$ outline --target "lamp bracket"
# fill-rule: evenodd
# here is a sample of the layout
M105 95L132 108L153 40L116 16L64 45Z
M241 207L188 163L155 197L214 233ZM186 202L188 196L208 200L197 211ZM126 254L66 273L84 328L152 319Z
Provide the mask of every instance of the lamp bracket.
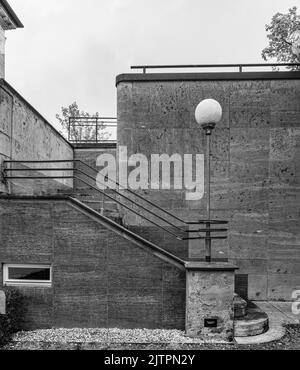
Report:
M217 123L204 123L206 124L202 124L201 127L206 131L206 135L210 135L212 134L212 130L215 128L216 124Z

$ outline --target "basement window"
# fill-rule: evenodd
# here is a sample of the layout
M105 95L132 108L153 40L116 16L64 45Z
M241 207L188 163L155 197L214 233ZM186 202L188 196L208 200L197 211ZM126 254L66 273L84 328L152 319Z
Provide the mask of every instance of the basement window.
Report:
M23 265L3 264L3 281L4 285L13 286L37 286L50 287L52 282L52 269L50 265Z

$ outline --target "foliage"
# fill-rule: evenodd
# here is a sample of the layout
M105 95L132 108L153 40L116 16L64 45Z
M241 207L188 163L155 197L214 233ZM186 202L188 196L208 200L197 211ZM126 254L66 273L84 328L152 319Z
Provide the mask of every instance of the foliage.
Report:
M0 315L0 347L8 342L11 338L12 334L13 334L23 329L24 325L25 309L24 298L18 290L11 288L6 288L2 290L4 290L6 297L6 315Z
M293 38L295 32L300 30L300 18L297 14L297 7L292 7L287 14L278 13L273 16L270 24L265 26L268 33L267 37L269 40L269 44L262 52L262 56L264 60L276 59L278 63L300 63L300 55L294 53L295 49L292 44L296 41ZM292 69L299 69L299 67L289 67Z
M68 132L70 128L70 139L75 142L84 141L91 141L95 140L97 135L99 140L107 140L110 136L107 132L103 132L104 128L103 124L99 121L98 131L96 136L96 126L86 126L88 122L87 118L95 117L99 117L99 113L97 112L93 115L79 109L78 104L74 102L67 107L61 107L61 113L56 115L56 117L64 131ZM73 120L69 121L70 117L76 118ZM75 120L80 117L81 119Z

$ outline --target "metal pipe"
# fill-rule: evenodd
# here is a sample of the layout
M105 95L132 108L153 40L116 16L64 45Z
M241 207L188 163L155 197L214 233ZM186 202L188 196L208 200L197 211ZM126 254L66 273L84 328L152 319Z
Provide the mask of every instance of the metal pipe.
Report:
M211 133L208 132L208 129L206 133L207 143L207 154L206 152L207 160L207 172L206 176L207 184L207 219L209 220L211 219L210 204L210 173L211 169L210 160L210 139Z
M103 191L97 188L81 178L75 175L71 176L29 176L17 176L19 177L12 176L6 176L6 179L28 179L32 180L37 179L75 179L75 178L89 186L90 188L94 189L100 193L104 196L109 198L140 217L144 219L163 230L171 235L175 236L177 239L182 240L205 239L207 243L208 241L211 242L211 239L226 239L228 236L221 236L211 237L210 223L208 223L209 234L204 237L192 237L184 238L163 227L155 222L146 217L119 201L114 198ZM10 163L25 163L23 162L31 163L67 162L76 162L76 160L60 160L58 161L4 161ZM82 171L78 169L74 168L74 170L79 172L93 179L94 181L94 178ZM134 204L143 209L145 208L139 205L135 202L126 197L127 196L121 195L129 200ZM35 167L35 169L26 169L33 171L42 170ZM170 224L171 225L168 221L156 215L160 219ZM22 171L25 169L12 169L15 171ZM57 169L49 169L52 170L63 170L59 168ZM154 215L150 210L144 209ZM71 168L66 170L72 170ZM203 230L199 230L200 233ZM207 232L204 229L203 232ZM48 168L44 170L49 170Z
M147 199L137 193L131 191L133 190L122 188L127 191L131 194L144 201L150 205L165 213L167 215L187 225L192 225L205 224L209 223L210 225L213 224L228 224L228 221L218 220L213 221L209 220L208 221L204 220L188 222L165 210L159 206ZM90 169L95 172L99 172L95 168L80 160L35 160L31 161L26 160L22 161L18 160L12 160L10 161L4 161L4 163L11 163L9 164L16 163L30 164L43 163L79 163ZM117 186L122 187L117 181L113 181L111 178L107 180L114 182ZM26 170L31 170L30 168ZM38 170L37 168L33 170ZM185 231L188 232L190 231Z
M206 131L207 145L207 151L206 155L207 159L207 171L206 175L207 189L207 219L209 220L211 219L210 204L210 174L211 170L210 165L210 141L211 131L207 129ZM210 230L205 234L208 239L205 240L205 245L206 255L205 260L206 258L206 262L211 262L211 241L210 237L211 235ZM210 223L206 223L206 229L210 229Z
M98 142L98 118L96 118L96 142Z

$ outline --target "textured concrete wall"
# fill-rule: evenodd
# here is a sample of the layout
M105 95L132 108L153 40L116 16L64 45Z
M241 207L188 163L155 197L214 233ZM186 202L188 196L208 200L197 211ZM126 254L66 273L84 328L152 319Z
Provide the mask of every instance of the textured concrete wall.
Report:
M122 75L118 84L118 135L119 145L127 145L129 154L142 153L149 157L151 153L192 153L205 153L205 135L195 122L194 111L200 100L207 98L213 98L219 101L224 111L223 118L214 131L212 138L212 217L230 220L229 242L213 242L213 252L215 257L227 257L240 267L238 274L248 274L249 294L250 299L259 299L291 300L292 290L300 288L300 229L299 225L300 174L299 170L300 146L300 79L282 80L275 78L276 74L271 73L263 80L240 80L206 81L199 78L192 81L180 81L180 75L173 81L159 81L159 74L147 81L137 75L131 82L129 74L122 83ZM199 201L186 201L184 190L150 191L145 194L151 199L166 208L187 219L205 218L205 197ZM197 242L190 244L190 256L199 255L199 251L203 254L203 245Z
M108 230L62 201L42 202L29 202L13 200L0 200L0 288L2 284L2 263L31 263L53 264L53 288L19 288L26 298L27 311L27 328L76 327L162 328L173 328L184 329L185 321L185 273L167 264Z
M0 78L5 78L5 33L0 24Z
M3 80L0 80L0 166L2 161L6 159L21 160L45 160L68 159L73 159L73 149L47 121L37 112L13 89ZM11 188L12 192L19 192L30 193L32 189L38 190L40 184L30 183L24 181L16 183L16 186ZM58 183L62 183L68 185L72 185L71 180L57 180ZM59 175L63 172L56 173L52 171L51 176ZM72 165L63 163L62 167L68 167ZM48 164L45 168L53 167L53 164ZM0 191L5 190L2 184ZM48 184L47 189L53 186ZM49 172L43 175L49 174Z
M85 147L79 148L75 148L74 153L74 159L79 160L83 162L96 169L101 170L96 165L98 156L104 154L110 154L116 158L116 149L112 148L105 148L102 144L98 146L100 147L94 146L93 148ZM75 180L74 184L74 188L79 191L90 189L87 185L79 180ZM92 176L96 176L97 174L96 172L91 170L85 166L79 163L75 163L78 168L83 170ZM95 197L99 197L99 193L95 191L92 191ZM83 176L84 180L92 180L87 178ZM76 174L80 177L82 177L81 173Z

